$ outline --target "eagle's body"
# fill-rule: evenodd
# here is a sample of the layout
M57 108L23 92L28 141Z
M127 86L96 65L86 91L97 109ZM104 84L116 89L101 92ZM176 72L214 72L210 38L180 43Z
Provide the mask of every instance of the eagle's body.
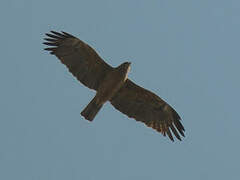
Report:
M172 132L180 141L181 139L179 133L184 137L184 128L180 121L180 117L175 110L159 97L153 93L137 85L127 78L128 73L130 69L130 63L126 62L115 68L112 67L102 60L100 56L88 45L74 36L64 32L60 33L52 31L52 34L46 34L49 38L45 38L46 42L43 43L52 47L44 49L47 50L58 57L62 63L66 65L71 73L82 83L86 86L97 91L95 96L87 106L81 113L86 119L92 121L105 102L108 101L117 109L129 117L143 122L148 126L153 128L165 136L167 134L173 142Z
M97 96L101 102L102 101L104 103L112 98L115 94L122 86L126 80L127 78L128 72L130 68L130 63L126 63L128 62L121 64L121 65L108 73L99 87L96 94L96 98Z
M128 73L130 68L130 63L126 62L125 62L118 67L113 69L112 71L108 72L100 85L94 98L89 104L81 113L81 115L85 117L85 119L92 121L102 106L105 102L111 100L111 99L123 85L127 78Z

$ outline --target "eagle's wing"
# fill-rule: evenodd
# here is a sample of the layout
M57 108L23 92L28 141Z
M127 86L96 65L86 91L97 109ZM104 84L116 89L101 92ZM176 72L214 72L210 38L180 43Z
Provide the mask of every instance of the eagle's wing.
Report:
M65 32L59 33L51 30L51 34L47 33L45 34L49 37L44 39L47 41L43 43L51 47L46 48L44 49L51 52L49 53L56 55L60 59L62 63L66 65L71 73L81 82L86 86L92 89L97 90L101 82L109 71L111 71L112 67L103 61L99 55L88 45L82 41L75 37Z
M153 93L135 84L131 80L127 79L124 85L110 101L113 106L120 111L128 116L128 117L136 119L138 121L144 122L148 126L162 133L165 137L166 133L173 142L174 140L172 134L173 133L177 139L181 140L179 133L184 137L184 128L180 121L180 117L174 109L159 97Z

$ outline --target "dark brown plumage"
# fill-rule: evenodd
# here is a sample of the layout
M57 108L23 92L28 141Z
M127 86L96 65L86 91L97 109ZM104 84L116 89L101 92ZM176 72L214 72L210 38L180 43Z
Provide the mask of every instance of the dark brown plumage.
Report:
M86 108L81 113L87 120L92 121L105 102L110 101L113 106L121 112L125 114L129 117L145 123L147 126L151 127L166 136L166 133L173 142L174 140L172 133L176 136L177 139L182 140L180 135L184 136L184 128L180 121L181 119L175 110L159 97L153 93L137 85L127 78L130 67L130 63L126 62L115 68L112 67L102 60L100 56L87 44L75 37L65 32L59 33L51 30L51 34L47 33L48 38L45 38L46 42L43 43L51 47L45 48L45 49L59 58L62 63L66 65L71 73L82 83L86 86L97 91L96 95Z

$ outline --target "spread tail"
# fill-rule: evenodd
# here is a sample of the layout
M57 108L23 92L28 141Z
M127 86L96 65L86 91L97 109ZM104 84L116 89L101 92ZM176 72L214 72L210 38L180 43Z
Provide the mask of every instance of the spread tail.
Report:
M84 116L86 120L92 121L95 117L97 113L98 113L102 106L102 104L100 104L100 105L96 103L96 99L94 97L92 100L81 113L82 116Z

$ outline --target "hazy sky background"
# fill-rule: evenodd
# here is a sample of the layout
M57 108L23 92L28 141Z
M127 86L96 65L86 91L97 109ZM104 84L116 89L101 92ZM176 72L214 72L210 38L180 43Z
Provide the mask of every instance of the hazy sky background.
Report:
M120 0L77 0L73 1L25 0L2 0L0 4L0 18L1 22L0 37L1 60L0 73L0 179L5 180L83 180L108 179L121 180L125 179L138 180L179 179L210 180L214 179L223 180L227 179L234 180L239 179L240 165L239 120L240 84L240 0L171 0ZM94 96L94 92L88 89L78 82L56 58L43 51L43 34L51 30L66 31L89 43L111 65L116 66L127 60L132 62L132 68L129 77L140 85L153 91L174 107L181 116L186 130L186 138L181 142L172 142L155 131L117 111L108 102L91 124L80 116L80 112Z

